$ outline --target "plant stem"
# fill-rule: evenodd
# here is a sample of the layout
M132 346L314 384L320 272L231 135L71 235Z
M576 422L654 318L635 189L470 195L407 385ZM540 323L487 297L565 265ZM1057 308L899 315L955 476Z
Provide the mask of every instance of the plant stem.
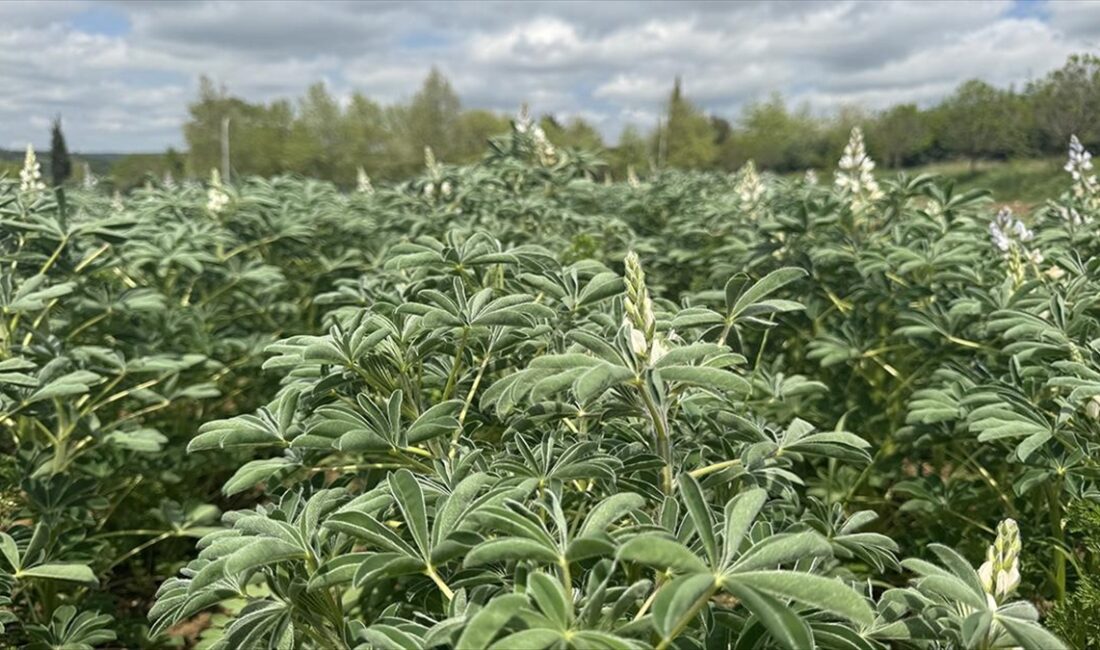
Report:
M426 575L431 578L449 602L454 596L453 592L449 587L441 578L430 564L428 564L425 570Z
M656 650L666 650L679 634L692 622L699 612L710 600L718 586L716 582L713 586L702 594L694 601L690 607L677 621L668 637L664 638L656 645Z
M1053 566L1053 579L1056 598L1059 604L1064 603L1066 595L1066 559L1063 552L1064 542L1064 532L1062 524L1062 505L1059 496L1061 489L1061 480L1056 483L1047 483L1048 510L1050 521L1051 533L1056 542L1051 551Z
M741 464L741 459L733 459L731 460L723 461L690 471L688 474L694 478L697 478Z
M639 388L645 405L653 425L655 441L655 449L663 464L661 472L662 491L667 495L671 495L673 491L673 484L672 455L671 444L668 433L668 426L663 413L653 399L644 383Z
M464 329L454 357L451 370L444 390L442 399L445 401L451 398L455 388L458 376L462 363L462 358L465 350L469 329Z

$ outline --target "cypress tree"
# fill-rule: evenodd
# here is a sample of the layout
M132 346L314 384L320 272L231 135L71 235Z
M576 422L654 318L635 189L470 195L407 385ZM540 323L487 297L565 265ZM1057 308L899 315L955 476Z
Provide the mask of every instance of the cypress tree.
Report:
M72 176L72 161L68 152L61 124L61 117L57 116L54 120L51 131L51 171L54 186L59 187Z

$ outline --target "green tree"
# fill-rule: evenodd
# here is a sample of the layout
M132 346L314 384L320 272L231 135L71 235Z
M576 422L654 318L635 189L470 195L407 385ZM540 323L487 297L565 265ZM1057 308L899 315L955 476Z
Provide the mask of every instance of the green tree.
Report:
M972 169L980 158L1002 157L1020 152L1026 148L1026 140L1021 129L1020 105L1012 91L998 89L981 80L972 80L964 83L936 109L939 115L938 138L946 152L969 159Z
M1089 54L1071 56L1063 67L1050 73L1043 79L1030 85L1028 91L1041 145L1045 150L1063 151L1071 135L1076 135L1087 144L1100 144L1100 115L1096 112L1100 103L1100 57Z
M885 164L895 168L907 163L913 163L930 148L933 142L933 133L928 117L914 104L903 104L888 109L879 115L869 129L869 142L871 147Z
M779 171L792 171L822 164L823 147L820 121L811 115L808 106L793 112L788 110L781 96L775 93L767 102L754 103L746 107L740 121L740 128L732 132L721 148L719 161L722 167L731 170L737 169L750 159L761 168Z
M322 82L310 86L305 97L300 101L298 115L291 132L292 151L289 163L291 170L310 176L332 180L346 184L352 182L358 162L352 159L343 113L337 101L328 91Z
M479 109L462 111L459 117L457 149L455 153L455 162L462 163L468 163L476 161L482 157L486 150L488 141L491 137L505 133L509 130L510 118L492 111Z
M451 84L437 68L433 67L419 90L413 97L407 112L408 133L412 140L408 143L419 159L423 147L428 146L443 160L448 160L455 152L459 137L459 121L461 109L461 103Z
M543 117L540 121L540 125L551 142L558 147L583 149L590 151L599 151L605 147L601 136L595 127L580 117L573 117L563 124L553 117L548 115Z
M51 149L50 156L52 177L54 186L61 186L72 176L72 162L62 129L62 119L58 115L53 121L51 131Z
M220 132L222 120L227 117L233 118L234 100L230 98L224 86L218 88L210 78L204 76L200 78L198 99L188 106L190 117L183 127L185 140L188 146L191 168L196 175L202 175L219 165L220 155Z
M692 104L683 94L681 80L677 77L669 99L665 126L658 132L658 143L663 163L673 167L692 169L701 169L712 165L718 153L716 132L711 122L704 113Z
M360 166L372 176L384 176L389 152L392 147L392 136L388 127L384 108L361 93L356 92L352 96L344 115L345 126L344 130L347 141L347 150L349 157L349 172Z
M612 172L616 178L624 178L628 168L632 167L640 172L650 167L653 161L651 146L640 130L635 125L627 124L619 136L618 145L612 149L609 156Z

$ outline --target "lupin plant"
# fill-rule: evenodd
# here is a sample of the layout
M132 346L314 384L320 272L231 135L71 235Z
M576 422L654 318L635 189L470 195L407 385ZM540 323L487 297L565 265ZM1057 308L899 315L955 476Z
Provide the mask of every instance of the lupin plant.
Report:
M210 648L600 648L1051 649L1100 643L1075 613L1093 607L1100 554L1095 433L1100 392L1096 272L1100 250L1087 231L1096 210L1072 191L1019 221L997 215L982 192L961 192L934 177L877 179L860 133L854 131L833 187L769 177L741 187L721 175L662 170L638 184L589 182L607 174L591 154L554 148L523 113L477 166L440 165L428 154L422 177L345 196L326 183L297 179L213 179L209 186L152 187L114 200L92 188L20 202L17 182L0 181L0 450L0 626L14 647L136 647L194 643Z

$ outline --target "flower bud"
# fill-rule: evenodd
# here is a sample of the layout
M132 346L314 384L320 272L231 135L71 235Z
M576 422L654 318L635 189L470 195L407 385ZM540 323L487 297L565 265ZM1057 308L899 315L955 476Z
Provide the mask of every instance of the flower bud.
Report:
M1001 603L1014 593L1020 583L1019 564L1019 555L1022 547L1017 523L1010 518L1001 522L997 528L997 536L993 545L988 548L986 561L980 566L978 573L984 589L997 603Z

